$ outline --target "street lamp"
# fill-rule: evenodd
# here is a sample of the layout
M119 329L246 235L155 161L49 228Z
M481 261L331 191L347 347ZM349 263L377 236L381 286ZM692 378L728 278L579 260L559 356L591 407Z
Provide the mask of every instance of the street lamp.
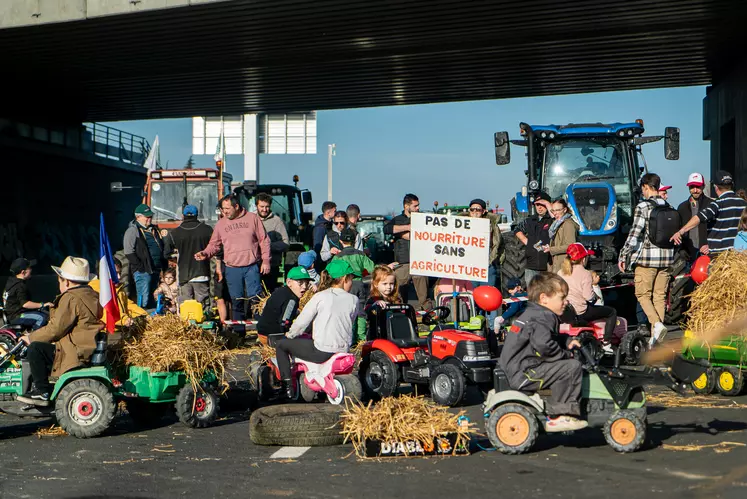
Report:
M328 201L332 201L332 166L333 162L332 158L336 153L336 145L331 143L328 147Z

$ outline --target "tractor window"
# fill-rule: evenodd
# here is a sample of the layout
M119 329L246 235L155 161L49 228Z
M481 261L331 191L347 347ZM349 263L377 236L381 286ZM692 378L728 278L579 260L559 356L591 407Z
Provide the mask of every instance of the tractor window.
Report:
M386 238L383 229L386 222L383 220L363 220L358 222L356 228L361 236L366 239L367 235L383 244Z
M602 182L611 184L615 190L619 208L631 215L632 201L630 170L627 165L626 157L621 141L614 139L585 139L553 142L548 143L545 150L543 183L543 187L553 199L563 196L569 184L581 182Z
M185 185L181 180L171 182L152 182L150 197L151 208L154 213L153 222L157 224L163 222L182 220L182 210L185 194ZM218 181L188 181L186 187L186 195L188 204L195 205L198 209L198 218L209 223L217 222L216 206L218 202Z

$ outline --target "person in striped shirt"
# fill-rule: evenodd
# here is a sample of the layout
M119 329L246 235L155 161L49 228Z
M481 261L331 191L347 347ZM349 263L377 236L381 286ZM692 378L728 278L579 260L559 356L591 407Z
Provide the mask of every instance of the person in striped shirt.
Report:
M682 236L702 223L708 223L712 224L708 233L708 244L700 251L705 254L718 254L734 248L734 240L738 232L741 215L747 205L747 201L736 195L733 189L733 178L731 174L722 170L717 172L714 184L715 191L718 197L696 215L691 218L679 231L672 236L671 240L679 245L682 241Z

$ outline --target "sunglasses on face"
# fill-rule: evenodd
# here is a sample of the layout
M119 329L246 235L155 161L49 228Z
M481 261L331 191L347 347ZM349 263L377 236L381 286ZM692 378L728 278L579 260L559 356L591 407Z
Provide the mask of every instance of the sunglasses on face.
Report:
M469 208L469 211L472 212L482 212L483 210L484 209L477 207L479 208Z
M337 221L333 223L336 225L346 225L346 222L342 221Z

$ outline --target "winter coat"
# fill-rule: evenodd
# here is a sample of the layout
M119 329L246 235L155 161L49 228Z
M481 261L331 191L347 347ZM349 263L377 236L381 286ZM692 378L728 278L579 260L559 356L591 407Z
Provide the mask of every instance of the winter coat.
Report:
M180 226L172 230L165 239L165 251L167 255L177 250L179 254L178 261L178 270L179 286L184 285L196 277L210 277L210 260L197 261L193 256L209 244L213 231L210 226L200 221L195 217L186 216Z
M270 239L271 263L271 267L279 267L283 258L283 254L290 248L289 239L286 226L283 220L273 212L266 218L260 217L266 232Z
M334 255L330 252L333 247L343 251L343 246L339 239L340 235L335 226L333 229L329 230L325 236L320 253L321 259L324 262L328 262ZM351 247L356 250L363 251L363 241L359 233L356 237L355 244Z
M261 262L270 266L270 240L267 235L260 219L256 214L243 211L240 215L233 219L225 217L219 220L214 229L209 243L204 252L209 258L223 250L223 262L230 267L245 267Z
M323 215L319 215L316 220L314 225L313 232L313 248L317 253L319 261L321 258L321 254L322 246L323 242L328 230L332 227L331 221L326 219Z
M156 226L152 225L144 229L136 220L132 220L125 232L123 242L125 255L129 263L129 272L131 276L136 272L152 274L158 273L166 268L167 264L167 260L163 252L164 246L161 236ZM148 245L145 234L146 230L150 231L159 247L160 251L161 266L155 264Z
M72 369L83 365L89 361L96 347L96 335L102 330L103 326L101 319L103 311L99 303L99 296L89 285L82 285L70 289L57 297L51 310L49 324L29 334L30 342L37 342L54 343L56 347L51 376L58 377Z
M563 262L565 258L567 249L570 244L577 242L578 230L577 224L569 217L560 226L556 232L554 237L550 243L550 254L552 258L552 272L557 273L561 270Z

